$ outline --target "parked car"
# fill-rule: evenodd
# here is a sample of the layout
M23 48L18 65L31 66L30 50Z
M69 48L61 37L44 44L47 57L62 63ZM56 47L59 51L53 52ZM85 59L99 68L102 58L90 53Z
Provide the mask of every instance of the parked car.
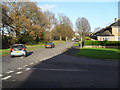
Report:
M76 39L73 41L78 42L79 42L79 39Z
M71 39L72 42L76 41L74 40L76 39Z
M25 56L26 58L27 54L27 53L25 45L21 44L14 44L11 49L10 52L11 57L18 56Z
M45 48L54 48L55 46L55 44L53 43L46 43L45 46Z

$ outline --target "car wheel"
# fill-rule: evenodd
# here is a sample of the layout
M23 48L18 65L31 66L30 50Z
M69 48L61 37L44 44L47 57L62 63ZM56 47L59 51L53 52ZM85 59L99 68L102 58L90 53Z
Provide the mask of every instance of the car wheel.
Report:
M25 57L27 57L27 51L24 56Z

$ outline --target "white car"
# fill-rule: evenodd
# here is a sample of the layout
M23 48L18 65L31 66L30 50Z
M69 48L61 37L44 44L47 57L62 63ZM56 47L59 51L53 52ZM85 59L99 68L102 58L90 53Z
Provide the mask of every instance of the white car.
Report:
M25 56L26 58L27 54L26 47L22 44L14 44L11 49L10 52L11 57L18 56Z

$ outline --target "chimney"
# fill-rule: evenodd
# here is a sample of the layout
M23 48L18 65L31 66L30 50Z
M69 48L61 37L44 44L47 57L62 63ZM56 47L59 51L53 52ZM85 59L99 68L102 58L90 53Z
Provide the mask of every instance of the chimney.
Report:
M114 19L116 23L118 20L117 18Z

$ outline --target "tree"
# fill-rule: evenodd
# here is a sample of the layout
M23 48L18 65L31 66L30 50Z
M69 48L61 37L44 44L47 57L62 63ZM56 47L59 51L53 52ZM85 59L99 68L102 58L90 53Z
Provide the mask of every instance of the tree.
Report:
M45 30L45 36L44 34L45 39L50 40L52 39L52 31L55 27L57 24L57 19L55 18L55 14L49 11L45 11L44 14L45 14L47 19L49 23L49 28Z
M54 31L53 30L53 35L57 36L55 37L59 36L59 39L62 40L63 39L67 41L69 39L67 38L72 38L74 34L72 27L73 26L71 20L68 18L70 17L68 17L63 14L58 14L59 19L58 22L58 23Z
M91 28L89 23L87 19L83 17L82 18L78 18L76 21L76 28L78 29L76 29L81 38L85 37L87 34L88 33L91 31Z
M0 28L1 34L2 32L3 36L6 31L9 35L10 31L10 29L4 29L7 28L12 27L11 24L13 23L13 19L12 21L11 16L10 18L8 14L7 14L9 10L9 8L5 5L2 3L0 3L0 7L3 7L1 8L2 12L0 14L2 16L1 20L2 20Z
M45 31L46 28L49 28L49 22L44 14L41 10L36 4L37 3L31 2L18 2L12 3L6 2L5 4L8 8L9 6L9 15L13 21L12 26L14 27L14 31L19 42L25 35L29 35L33 37L32 38L36 41L38 41L44 36L42 36L44 31Z
M98 28L95 28L94 32L96 32L102 29L100 27L96 27Z

